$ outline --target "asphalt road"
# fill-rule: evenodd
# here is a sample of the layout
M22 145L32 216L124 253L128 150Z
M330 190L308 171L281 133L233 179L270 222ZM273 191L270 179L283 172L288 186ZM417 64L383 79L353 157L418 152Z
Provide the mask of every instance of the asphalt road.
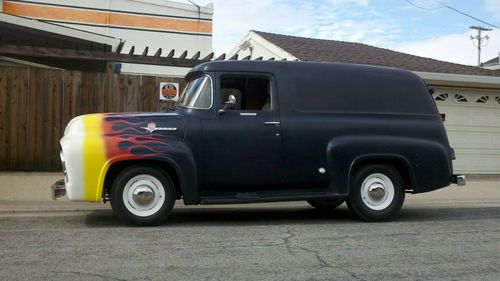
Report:
M303 203L248 205L237 207L205 207L177 208L163 226L151 228L126 227L115 218L110 210L48 212L5 215L0 216L0 280L400 280L404 279L423 280L500 280L500 201L500 197L486 202L469 202L462 204L410 201L393 221L382 223L364 223L352 216L344 205L331 214L323 214Z

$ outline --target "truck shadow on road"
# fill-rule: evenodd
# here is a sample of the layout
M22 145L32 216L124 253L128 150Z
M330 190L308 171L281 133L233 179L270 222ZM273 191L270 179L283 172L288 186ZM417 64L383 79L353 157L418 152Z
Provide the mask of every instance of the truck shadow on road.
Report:
M253 208L249 207L239 208L207 208L199 207L174 209L172 213L162 225L166 227L207 226L227 226L258 225L301 224L353 224L364 223L353 214L344 206L343 206L329 213L325 213L309 207L270 208ZM404 208L390 221L398 223L427 222L434 221L438 222L451 221L477 220L500 219L500 207L479 207L461 208L439 207L413 207L409 208ZM87 215L85 219L85 224L90 227L124 226L112 212L107 211L96 211Z

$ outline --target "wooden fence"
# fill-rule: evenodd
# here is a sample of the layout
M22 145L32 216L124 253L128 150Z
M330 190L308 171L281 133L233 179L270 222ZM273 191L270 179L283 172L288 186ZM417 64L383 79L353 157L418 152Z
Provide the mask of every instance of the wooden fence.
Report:
M23 67L0 66L0 171L57 171L61 169L59 157L59 140L67 123L74 117L82 114L102 112L164 111L173 104L159 101L159 82L178 82L182 91L185 85L184 79L164 77L133 75L114 74L110 65L105 73L85 72Z

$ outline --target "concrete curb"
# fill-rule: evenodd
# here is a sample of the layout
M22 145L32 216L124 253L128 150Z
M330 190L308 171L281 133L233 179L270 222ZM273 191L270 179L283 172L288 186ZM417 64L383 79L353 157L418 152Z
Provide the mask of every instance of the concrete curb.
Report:
M459 206L465 208L480 205L486 207L500 207L500 181L488 182L477 182L469 182L467 186L463 187L450 187L423 194L408 194L405 201L405 207L412 208L416 206L422 206L431 207L437 205L455 207ZM96 211L111 210L110 203L93 203L71 202L66 198L62 198L56 201L24 201L0 200L0 216L7 216L10 214L26 214L62 212L87 211ZM290 202L247 204L200 206L187 206L183 205L182 200L178 200L175 205L175 209L184 209L195 208L199 209L236 208L242 209L271 208L275 208L306 207L310 205L303 201Z
M51 201L50 190L50 186L56 181L63 177L63 173L43 172L0 172L0 214L50 212L90 211L101 210L109 210L111 204L71 202L65 197L55 201ZM428 193L412 195L408 194L405 202L405 206L441 204L445 205L466 206L473 202L478 203L495 206L500 205L500 176L468 176L466 187L460 187L452 186ZM289 202L287 203L253 204L241 205L227 205L223 208L241 208L244 206L248 208L271 207L307 206L306 202ZM176 208L185 208L181 201L177 201ZM221 206L204 206L198 208L216 208Z
M0 214L4 213L25 213L48 212L57 212L80 211L85 211L106 210L111 209L110 204L96 203L92 203L72 202L66 199L63 201L55 201L51 202L43 201L10 201L0 200Z

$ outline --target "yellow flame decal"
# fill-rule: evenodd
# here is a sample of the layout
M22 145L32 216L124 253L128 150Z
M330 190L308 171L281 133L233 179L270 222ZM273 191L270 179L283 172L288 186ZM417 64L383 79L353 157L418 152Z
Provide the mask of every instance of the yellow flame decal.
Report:
M94 202L100 201L102 194L102 189L104 181L105 172L107 169L107 163L105 146L102 127L103 115L93 114L92 115L88 115L83 118L84 135L83 140L83 153L82 157L83 163L83 201Z

